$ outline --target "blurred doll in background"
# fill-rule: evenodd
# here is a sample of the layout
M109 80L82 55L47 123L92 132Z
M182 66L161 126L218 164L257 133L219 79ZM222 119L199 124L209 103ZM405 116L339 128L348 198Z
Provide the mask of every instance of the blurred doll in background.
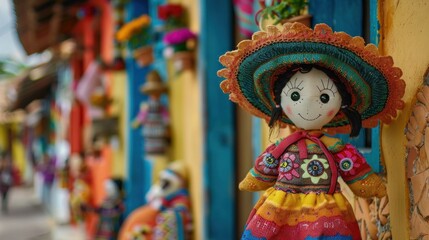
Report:
M116 240L122 220L122 214L124 210L123 201L123 183L121 179L106 179L105 184L106 197L101 206L93 210L99 214L99 221L95 238L97 240Z
M160 173L159 182L151 187L147 195L147 199L150 205L159 211L159 213L156 218L156 224L153 233L153 239L160 240L168 240L172 239L183 240L191 239L193 226L190 208L190 199L187 187L188 174L185 165L178 161L171 164L164 170Z
M12 162L9 155L10 154L4 153L0 155L0 189L2 205L1 208L2 212L5 213L8 211L8 195L9 191L13 184L13 173Z
M193 229L190 205L190 197L187 188L188 175L186 170L186 166L181 162L177 161L169 165L165 170L161 171L158 181L152 186L146 196L148 204L145 205L135 210L129 215L121 228L119 239L122 240L185 240L192 239L192 233Z
M88 176L87 170L81 154L73 154L70 158L69 162L70 180L70 184L69 188L70 194L70 206L72 218L72 222L76 223L84 221L85 215L82 210L82 206L88 205L90 197L90 190L88 182L89 181Z

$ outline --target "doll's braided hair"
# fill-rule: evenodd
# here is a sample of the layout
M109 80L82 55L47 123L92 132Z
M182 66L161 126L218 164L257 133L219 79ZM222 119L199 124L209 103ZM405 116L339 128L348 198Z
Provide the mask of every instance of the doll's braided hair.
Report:
M354 108L350 107L352 99L345 86L338 78L333 72L325 68L315 65L305 64L304 64L291 67L290 70L283 73L278 76L279 79L274 83L274 100L276 105L273 110L270 119L269 126L271 129L276 126L282 117L283 111L280 105L281 101L281 95L282 91L285 86L296 72L307 73L313 68L317 69L324 72L329 78L333 80L341 96L342 100L340 111L346 116L349 121L351 126L351 130L350 137L356 137L359 133L362 127L362 122L361 115Z

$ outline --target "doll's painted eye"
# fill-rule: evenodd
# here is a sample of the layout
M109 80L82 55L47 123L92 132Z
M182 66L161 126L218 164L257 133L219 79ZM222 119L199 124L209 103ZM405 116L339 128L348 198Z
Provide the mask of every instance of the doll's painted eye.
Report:
M170 180L168 180L162 179L160 184L162 189L164 190L169 188L171 184Z
M294 101L298 101L300 98L300 94L299 93L295 91L295 93L294 91L291 95L291 99Z
M328 103L330 99L329 95L324 93L325 94L322 94L320 95L320 99L322 103Z

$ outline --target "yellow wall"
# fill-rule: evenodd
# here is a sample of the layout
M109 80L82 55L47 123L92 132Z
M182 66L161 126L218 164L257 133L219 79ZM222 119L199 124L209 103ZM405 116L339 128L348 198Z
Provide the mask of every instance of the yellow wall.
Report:
M172 160L180 160L185 162L189 170L190 184L189 188L191 196L194 225L194 239L203 239L203 227L204 217L203 198L203 155L202 151L203 147L202 112L202 101L200 89L200 82L197 78L196 71L185 71L181 73L175 73L171 63L169 65L169 85L170 87L169 100L171 114L173 141ZM199 29L199 0L171 0L170 3L180 3L187 9L189 16L189 28L198 35Z
M13 141L12 146L11 152L14 165L15 165L21 174L23 176L25 172L27 164L26 162L25 153L25 149L20 139L15 138ZM0 150L5 151L8 146L8 141L11 141L8 139L7 132L7 128L12 127L13 130L15 134L18 132L18 124L6 125L2 124L4 125L0 125Z
M184 161L189 170L189 188L191 196L192 208L194 219L195 239L202 239L203 209L203 178L202 174L203 166L203 155L202 150L203 146L202 129L201 99L199 82L196 78L195 72L190 71L186 71L174 77L175 73L170 79L170 106L173 134L173 152L172 160L177 160Z
M395 65L401 68L403 72L403 78L407 84L404 100L406 104L405 108L396 120L389 126L382 126L381 146L382 156L386 164L388 184L388 192L390 203L391 222L393 239L409 239L408 212L408 190L406 185L405 164L405 147L406 139L403 132L410 115L410 111L417 89L421 84L423 80L423 75L429 64L429 21L427 15L429 11L429 2L425 0L399 1L400 0L380 0L379 3L380 14L379 18L381 26L381 49L384 54L391 55L394 59Z
M5 150L7 146L7 132L6 130L7 126L3 124L1 124L0 127L0 150Z
M119 148L114 150L113 154L112 173L113 177L124 177L125 173L126 160L125 151L125 139L126 116L126 102L127 98L123 96L126 91L127 86L126 75L125 71L119 71L112 74L111 88L111 92L114 102L111 111L112 115L119 116Z
M27 165L25 154L25 149L20 139L15 139L13 140L12 149L12 158L14 162L14 164L17 168L19 171L21 175L21 177L24 177L25 172Z

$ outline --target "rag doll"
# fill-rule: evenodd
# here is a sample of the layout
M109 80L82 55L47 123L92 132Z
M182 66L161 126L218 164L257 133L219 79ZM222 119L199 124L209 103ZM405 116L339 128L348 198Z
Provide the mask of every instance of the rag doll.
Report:
M160 76L155 70L147 74L146 83L141 87L141 93L149 95L149 100L141 105L140 111L136 117L132 124L134 128L136 128L143 124L143 134L145 141L145 153L151 155L164 154L166 151L168 146L169 132L169 115L168 110L165 105L163 105L160 98L167 90L166 86L162 81Z
M190 198L187 189L187 173L184 165L179 162L174 162L168 166L165 170L161 171L158 182L152 186L146 196L148 204L145 205L133 211L125 221L121 229L119 237L120 240L141 240L145 239L162 240L183 240L192 239L192 219L190 209Z
M161 172L160 175L158 184L152 186L147 195L148 201L152 207L159 210L159 213L156 218L156 224L153 233L153 239L160 240L168 240L172 239L183 240L191 239L192 227L192 221L190 209L190 199L187 187L187 172L185 168L185 165L179 162L176 162L169 165L169 167Z
M100 216L95 239L98 240L112 240L117 239L117 235L121 224L122 214L124 209L123 205L122 188L122 180L118 179L109 179L105 181L105 185L106 197L100 207L94 209Z
M299 23L288 23L280 27L271 26L265 31L255 33L251 40L245 40L238 44L238 50L227 53L220 57L220 62L226 67L218 72L219 76L226 78L221 84L222 91L229 94L231 100L258 117L264 118L271 128L290 126L293 133L271 145L256 159L254 166L239 185L240 190L253 191L265 191L251 212L241 239L361 239L359 228L350 204L342 194L338 181L340 176L357 197L382 197L386 195L386 189L382 180L372 170L364 158L355 147L336 138L327 135L327 133L348 133L352 137L357 136L362 127L375 127L379 121L390 123L404 104L401 99L404 93L405 83L400 78L402 74L399 68L394 67L391 57L380 56L376 47L371 44L366 45L361 37L352 37L342 32L333 32L326 24L317 24L313 30Z

